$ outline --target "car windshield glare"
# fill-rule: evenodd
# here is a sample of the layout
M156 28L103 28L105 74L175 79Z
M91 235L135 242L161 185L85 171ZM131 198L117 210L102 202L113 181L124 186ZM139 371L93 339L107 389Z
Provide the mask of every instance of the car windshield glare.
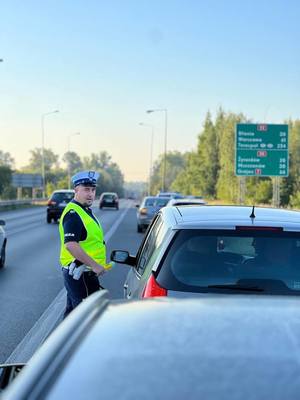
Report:
M251 231L252 232L226 231L183 230L178 233L164 261L164 265L158 275L158 280L162 285L170 290L192 291L213 285L236 285L241 281L245 284L255 283L256 287L266 287L273 291L276 286L279 292L283 289L287 291L300 293L300 237L299 233Z

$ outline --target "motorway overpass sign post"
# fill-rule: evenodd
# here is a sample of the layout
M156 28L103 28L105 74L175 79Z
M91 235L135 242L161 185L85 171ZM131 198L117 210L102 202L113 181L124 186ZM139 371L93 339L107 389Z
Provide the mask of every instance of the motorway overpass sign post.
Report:
M288 124L236 124L235 155L235 172L237 176L244 177L248 176L269 177L275 177L274 182L274 189L278 192L279 186L278 177L287 177L289 173L288 135ZM279 192L272 197L277 199L276 206L279 201Z

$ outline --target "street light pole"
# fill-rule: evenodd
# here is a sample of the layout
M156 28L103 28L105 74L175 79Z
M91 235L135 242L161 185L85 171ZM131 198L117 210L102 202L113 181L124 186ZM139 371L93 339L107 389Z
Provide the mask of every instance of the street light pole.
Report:
M68 136L68 145L67 149L68 155L68 189L70 190L71 185L70 168L70 157L69 159L70 153L70 139L71 137L76 135L80 135L80 132L75 132L77 133L74 133Z
M148 190L148 194L150 197L151 193L151 183L152 167L153 145L154 133L154 129L153 125L147 124L141 122L141 123L138 124L141 126L145 126L151 128L151 135L150 152L150 162L149 175Z
M164 155L163 166L162 185L162 190L165 191L166 191L166 166L167 148L167 132L168 116L167 109L151 109L153 110L148 110L145 112L150 113L161 111L165 113L165 126L164 145Z
M44 154L44 138L45 134L44 125L44 120L46 116L52 114L60 112L58 111L60 110L57 110L42 114L41 119L42 137L42 176L43 198L45 198L45 171Z

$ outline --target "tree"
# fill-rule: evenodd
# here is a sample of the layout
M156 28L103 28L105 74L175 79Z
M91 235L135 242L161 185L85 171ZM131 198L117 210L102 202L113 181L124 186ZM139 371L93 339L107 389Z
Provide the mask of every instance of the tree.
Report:
M272 188L273 188L271 179L268 177L248 177L246 183L246 197L245 202L252 205L259 204L269 204L272 199Z
M14 164L14 160L12 156L7 152L3 152L1 149L0 152L0 166L7 166L11 168L13 168Z
M201 181L200 164L198 154L195 150L195 152L185 153L186 164L185 168L178 174L176 178L172 184L172 189L181 193L185 195L202 195L201 186Z
M219 149L216 131L215 127L211 119L211 114L208 112L205 120L203 132L199 135L198 140L198 149L200 181L200 185L199 190L206 196L211 197L215 197L216 193L216 185L218 176L219 166Z
M184 170L186 163L186 156L181 153L176 151L166 153L166 169L165 190L169 192L172 188L172 185L175 180L180 172ZM162 179L163 173L164 155L160 155L157 161L155 161L151 177L151 193L155 194L161 190L162 190Z
M232 113L226 115L221 127L221 131L217 133L219 140L220 153L219 160L219 171L217 185L217 198L219 198L231 202L237 202L239 195L239 182L234 172L234 141L236 124L247 119L241 114L236 115Z
M300 192L300 183L299 179L300 171L300 120L296 120L294 121L290 120L285 122L287 122L289 126L289 176L280 180L280 199L281 205L285 206L289 204L294 206L297 197L297 193Z
M0 196L4 196L3 195L7 189L11 186L12 172L12 171L9 166L5 165L1 165L0 168Z
M73 151L69 151L71 152L66 152L63 156L62 160L66 163L67 167L67 169L70 169L70 174L72 175L81 170L83 166L82 162L79 155L75 152Z
M92 153L90 157L84 157L83 160L83 165L85 169L95 170L104 169L108 168L111 164L111 156L105 151L104 151L97 154L96 153Z
M124 184L124 178L122 173L119 167L116 163L112 162L111 156L105 151L104 151L97 154L93 152L90 157L83 157L83 168L91 170L95 170L100 173L100 178L98 184L97 193L107 191L116 191L121 198L124 192L123 186Z
M112 181L113 189L114 191L118 193L119 197L123 197L124 193L124 177L119 167L116 163L110 163L112 164L101 171L106 171L110 176Z
M30 171L34 173L41 173L42 165L42 149L38 148L33 149L35 150L30 150L31 156L29 161L29 165L25 168ZM52 168L58 167L58 160L59 156L54 153L51 149L44 149L44 161L45 173L49 172Z

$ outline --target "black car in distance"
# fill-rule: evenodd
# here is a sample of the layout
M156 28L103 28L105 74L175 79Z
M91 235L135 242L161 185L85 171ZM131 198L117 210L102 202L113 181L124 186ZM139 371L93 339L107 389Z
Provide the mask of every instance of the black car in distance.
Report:
M51 195L47 205L47 223L51 223L52 221L57 222L61 215L65 207L74 197L74 190L56 190Z
M116 208L117 211L119 208L119 201L117 193L113 192L105 192L101 194L99 202L99 209L101 209L104 207Z

